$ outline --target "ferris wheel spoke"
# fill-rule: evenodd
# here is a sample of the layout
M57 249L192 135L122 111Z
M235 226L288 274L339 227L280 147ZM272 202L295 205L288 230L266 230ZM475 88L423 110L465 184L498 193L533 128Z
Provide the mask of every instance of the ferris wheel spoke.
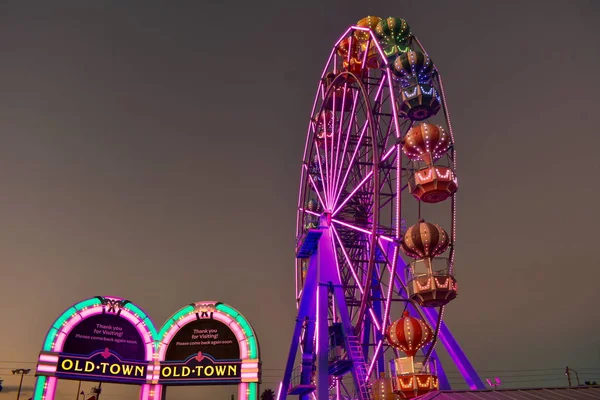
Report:
M323 166L323 162L321 159L320 152L316 150L316 155L319 172L321 179L323 196L321 200L323 205L327 207L329 203L329 199L327 189L327 182L325 178L326 176L327 171L325 171L325 175L324 176Z
M361 189L366 182L373 176L374 171L370 171L363 179L358 185L356 185L352 192L348 195L340 205L338 205L336 209L332 212L332 216L334 216L343 208L359 189Z
M307 174L307 176L313 190L317 196L322 205L324 203L323 199L320 194L317 186L314 180L310 174ZM304 168L304 169L308 170L308 168L305 163Z
M369 380L370 378L377 361L380 352L381 352L383 345L383 340L384 342L383 336L378 342L376 346L367 371L366 379Z
M371 231L348 223L337 219L332 218L331 221L335 223L345 227L365 234L371 236L372 232ZM397 241L393 238L388 236L383 235L379 235L377 236L383 240L390 242L394 242Z
M386 294L386 298L383 319L387 323L390 314L391 308L391 303L393 292L394 283L393 281L396 274L397 264L397 247L394 247L393 254L389 279L388 290ZM383 335L385 328L383 327L381 331Z
M361 130L359 138L352 155L348 162L345 174L340 185L337 186L335 195L334 204L338 202L342 194L344 188L346 184L349 174L352 169L351 168L355 161L357 155L362 143L364 136L368 129L368 120L366 120Z
M325 175L326 180L323 180L324 186L325 198L326 202L325 205L327 209L331 209L331 176L328 159L327 154L328 156L328 141L326 136L324 141L323 139L324 152L323 156L325 168ZM336 99L334 95L333 100L333 109L335 110ZM323 124L326 124L325 114L322 115L323 120ZM319 166L322 167L320 160L319 162ZM317 152L318 157L320 157L318 150ZM321 169L321 173L323 176L323 172Z
M361 294L364 295L364 290L362 286L361 282L353 266L353 264L350 258L340 237L337 229L333 225L331 228L342 252L344 256L346 262L351 272L353 278Z
M336 174L334 182L334 205L338 200L338 193L339 181L340 177L343 167L345 156L347 152L348 143L351 136L353 126L355 121L356 109L359 96L358 95L358 91L355 91L354 96L352 110L350 114L350 118L345 134L344 147L342 153L341 160L338 156L337 151L336 154L335 166ZM343 123L340 123L338 134L338 145L337 149L340 150L340 141L342 133ZM338 163L339 159L341 161Z

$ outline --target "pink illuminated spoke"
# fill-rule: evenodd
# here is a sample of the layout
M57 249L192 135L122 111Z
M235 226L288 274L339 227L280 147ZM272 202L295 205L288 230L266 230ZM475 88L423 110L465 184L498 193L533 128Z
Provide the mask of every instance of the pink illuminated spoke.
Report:
M359 139L357 144L354 150L351 158L348 163L348 167L345 174L343 179L341 185L338 186L336 197L334 203L338 202L340 197L347 182L348 177L351 170L351 166L353 165L363 140L364 136L367 131L368 127L368 121L366 121L361 131Z
M358 276L356 269L355 269L346 249L345 248L336 229L332 226L332 230L334 234L332 238L335 238L334 247L336 247L336 241L344 256L344 260L350 271L353 279L359 290L361 295L364 295L364 289L360 279ZM373 323L379 331L381 328L381 321L377 318L372 308L369 308L369 314ZM340 261L336 256L336 263L338 270L338 274L341 274Z
M342 252L345 258L345 260L350 270L355 281L355 283L358 287L359 291L364 295L364 290L362 286L361 282L353 266L349 256L342 242L336 229L332 225L332 230Z
M364 135L368 128L368 120L365 120L363 126L361 130L360 137L352 156L348 163L345 175L341 183L339 181L339 175L336 181L336 187L333 193L335 194L333 205L338 203L347 183L348 176L350 172L354 165L358 151L363 142ZM386 77L384 76L378 86L377 91L373 100L375 102L379 101L383 93L383 89L386 83ZM349 130L346 134L348 139L350 136L353 123L349 123ZM352 113L353 117L355 113L355 108L354 108ZM339 170L342 170L342 165L340 163ZM343 164L343 158L342 161Z
M377 345L374 353L369 366L366 378L367 382L369 380L374 368L375 364L376 364L379 353L381 351L383 343L383 338L382 338Z
M363 179L346 198L337 208L333 211L332 216L335 216L346 204L353 196L358 190L362 188L365 183L370 179L373 174L373 171L370 171Z
M382 162L386 160L391 154L393 154L396 149L396 145L393 145L383 156L381 159Z
M335 219L332 218L332 222L357 231L371 236L372 232L366 229L358 227L354 225ZM397 241L393 238L386 236L382 235L377 236L383 240L390 242L394 242Z
M320 194L317 186L314 180L310 174L308 174L308 178L312 188L318 197L318 198L322 205L323 203L323 199ZM307 169L309 168L305 165L304 168Z
M353 126L355 117L357 102L359 97L357 92L353 94L353 103L347 130L345 132L344 148L342 152L341 160L339 158L340 143L342 134L342 129L344 124L341 121L338 131L338 144L336 154L335 165L334 188L332 193L336 193L338 190L339 179L343 166L344 157L346 153L349 140L351 136ZM337 203L337 194L336 194L332 207ZM345 83L345 88L347 87L347 83ZM338 165L338 161L342 161L339 163Z
M323 174L323 163L320 156L319 152L317 151L316 153L317 157L317 161L319 169L319 173L320 175L323 188L323 198L319 201L323 201L322 205L326 206L328 205L329 199L327 195L326 184L325 176ZM326 175L326 170L325 173Z

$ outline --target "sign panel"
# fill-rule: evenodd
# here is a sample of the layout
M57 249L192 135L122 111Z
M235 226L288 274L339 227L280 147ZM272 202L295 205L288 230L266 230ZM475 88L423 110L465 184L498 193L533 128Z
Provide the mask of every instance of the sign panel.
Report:
M55 377L68 379L87 380L110 381L115 382L137 384L142 384L146 382L147 362L141 361L127 361L121 360L119 356L107 349L97 352L87 357L81 356L71 356L63 354L59 356Z
M182 327L171 340L166 352L165 361L161 362L160 384L212 384L217 383L224 384L241 382L241 364L239 344L232 330L222 322L209 317L195 320Z
M145 358L145 346L141 336L137 329L132 323L125 319L114 313L104 313L91 316L78 323L68 335L65 341L62 352L71 355L79 355L86 356L108 348L124 360L137 361L143 361Z
M200 353L211 356L215 360L227 360L240 359L240 352L238 343L235 335L229 327L223 323L214 319L205 318L193 321L182 327L171 340L166 352L165 361L182 361L186 360L191 356Z
M160 372L160 384L206 384L217 383L222 384L233 383L239 383L241 378L241 360L229 361L214 361L210 356L200 353L195 356L191 357L186 362L162 362Z

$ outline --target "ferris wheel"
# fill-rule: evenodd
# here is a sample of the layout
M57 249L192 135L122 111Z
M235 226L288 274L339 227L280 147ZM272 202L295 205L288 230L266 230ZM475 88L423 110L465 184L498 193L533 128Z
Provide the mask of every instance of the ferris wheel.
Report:
M318 399L337 398L360 399L411 398L435 389L449 389L450 385L435 349L437 341L442 343L470 388L483 389L484 385L443 321L444 306L456 297L458 288L454 273L454 260L456 237L456 200L457 182L455 141L441 77L431 58L403 19L368 16L348 29L335 44L318 84L316 97L311 114L301 170L296 229L296 296L298 312L285 371L278 393L278 400L283 400L289 395Z

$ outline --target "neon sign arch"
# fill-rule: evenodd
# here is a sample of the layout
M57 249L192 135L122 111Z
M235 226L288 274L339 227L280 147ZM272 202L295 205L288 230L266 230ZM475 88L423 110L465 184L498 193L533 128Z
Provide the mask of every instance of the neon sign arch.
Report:
M157 344L157 358L162 370L153 382L160 383L166 376L171 377L175 370L170 367L167 358L169 347L178 333L194 322L205 320L218 321L217 325L223 324L235 337L236 344L239 351L239 360L229 360L227 371L232 369L231 362L239 364L240 369L235 380L238 384L238 400L258 400L258 384L260 380L260 371L259 346L255 332L244 316L231 306L218 302L196 302L181 309L168 319L159 332ZM220 361L210 356L209 365L203 368L213 368L212 363ZM203 355L199 354L196 358L199 363L202 359ZM212 375L217 366L210 370ZM197 365L195 370L200 371ZM194 361L189 358L187 362Z
M154 366L150 363L155 359L157 331L153 323L143 310L130 301L115 297L102 297L98 296L80 302L67 309L51 326L45 338L42 350L39 356L36 371L37 378L35 383L33 400L54 400L56 392L56 387L61 368L73 368L81 360L65 358L63 352L66 342L70 339L70 335L79 324L93 317L104 314L112 314L129 322L136 330L143 342L143 358L145 362L138 365L130 365L132 371L139 372L141 367L145 376L138 380L141 384L140 400L147 400L154 399L155 395L159 393L152 384L145 382L151 382L154 375ZM83 367L86 363L82 360L80 371L92 372L97 367L102 373L102 367L105 371L109 365L96 365L91 361L86 361L94 366L89 371ZM120 361L119 356L112 354L107 347L105 350L94 354L102 356L107 360L112 356ZM127 382L127 376L113 378L112 380ZM116 364L119 372L123 371L120 364ZM117 375L115 368L110 364L113 371Z

